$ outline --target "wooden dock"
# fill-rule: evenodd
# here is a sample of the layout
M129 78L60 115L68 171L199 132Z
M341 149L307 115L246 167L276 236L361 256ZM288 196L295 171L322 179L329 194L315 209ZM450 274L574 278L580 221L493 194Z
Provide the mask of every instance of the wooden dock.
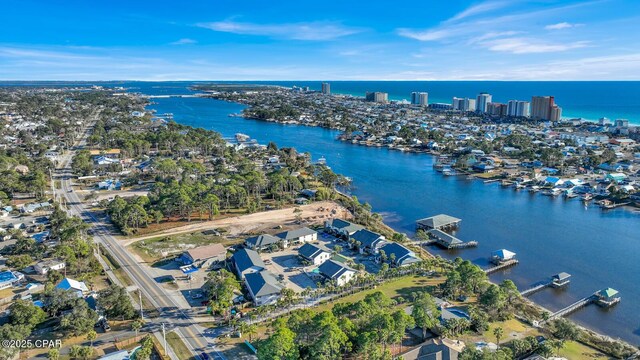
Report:
M487 275L504 269L509 267L514 266L520 262L516 259L512 259L503 262L498 265L495 266L487 269L484 269L484 271Z
M537 284L528 289L521 292L521 296L525 297L530 295L545 288L549 287L553 287L558 288L563 287L569 284L571 275L565 272L561 272L544 281Z
M599 298L594 294L589 296L588 296L579 300L568 306L560 310L555 312L549 316L548 320L545 320L548 322L567 315L575 311L595 302Z
M548 282L539 284L521 292L521 296L525 297L530 295L545 288L550 286L553 283L550 281Z

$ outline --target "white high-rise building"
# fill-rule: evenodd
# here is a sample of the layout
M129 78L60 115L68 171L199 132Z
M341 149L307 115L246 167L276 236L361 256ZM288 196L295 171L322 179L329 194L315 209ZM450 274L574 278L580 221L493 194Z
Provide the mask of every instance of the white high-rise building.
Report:
M492 95L484 92L477 95L476 107L475 110L479 112L483 113L487 112L487 105L492 102Z
M465 112L470 111L475 111L476 109L476 101L475 99L463 98L454 97L452 102L452 106L453 110L457 110Z
M528 101L510 100L507 106L507 115L514 117L528 117L530 113L530 105Z
M331 92L330 87L330 83L324 82L322 84L322 93L325 94L329 95Z
M412 92L411 97L411 104L424 106L428 106L428 93L426 92Z

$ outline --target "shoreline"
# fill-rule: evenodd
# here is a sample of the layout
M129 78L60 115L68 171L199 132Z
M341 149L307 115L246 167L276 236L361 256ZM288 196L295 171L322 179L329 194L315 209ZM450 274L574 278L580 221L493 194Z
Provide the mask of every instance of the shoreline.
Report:
M601 334L594 330L577 323L575 321L568 319L570 321L586 331L590 333L603 339L607 339L611 341L618 341L628 345L633 346L631 344L623 340L619 339L615 339L607 335ZM243 117L244 120L257 120L267 122L271 122L284 125L300 125L308 127L319 127L328 130L341 130L339 129L334 129L322 126L312 126L297 122L286 122L272 121L254 118L253 117L237 116L239 117ZM532 304L538 308L545 311L550 311L542 306L527 298L526 301ZM433 156L437 156L437 153L435 153L424 151L409 151L407 152L420 153L425 153ZM227 102L247 106L244 104L237 102L213 98L209 97L215 100ZM425 249L425 253L426 252L432 256L434 255L432 253ZM401 149L390 147L386 147L389 149L399 150ZM383 147L381 146L374 146L377 147ZM360 145L365 145L363 144L357 144ZM388 225L384 224L390 228ZM345 195L349 194L342 194Z

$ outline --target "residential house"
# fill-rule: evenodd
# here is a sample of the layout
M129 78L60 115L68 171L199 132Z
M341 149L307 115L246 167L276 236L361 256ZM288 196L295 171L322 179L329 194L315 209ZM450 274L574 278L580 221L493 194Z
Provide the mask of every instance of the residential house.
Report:
M245 239L245 246L250 249L256 250L257 251L261 251L272 248L274 246L279 246L281 239L278 237L266 234L262 234L264 235L259 235L251 237Z
M359 249L360 253L378 254L379 248L385 244L386 240L384 236L380 234L374 232L367 229L360 229L350 236L350 239L361 244Z
M356 232L364 228L363 226L344 220L336 218L325 221L325 230L340 237L347 239Z
M2 290L8 288L12 286L19 281L19 277L18 276L17 277L15 272L9 271L4 271L0 272L0 290Z
M282 232L275 235L277 237L281 239L285 248L290 244L305 243L317 240L317 232L307 227L304 227L296 229Z
M51 269L56 271L64 269L67 266L63 260L53 259L37 262L33 267L36 272L41 275L46 275Z
M213 264L226 260L226 248L222 244L216 243L191 249L184 252L179 259L184 265L193 265L202 268L208 268Z
M277 280L271 272L266 270L262 271L256 272L246 274L244 280L245 285L255 306L265 305L275 303L279 298L283 287Z
M332 260L327 260L320 265L318 269L321 275L322 275L327 279L332 282L337 286L342 286L346 284L352 280L356 273L356 271L336 261Z
M234 269L239 278L243 280L246 274L252 273L259 272L265 269L265 265L263 261L257 252L253 250L244 248L246 249L237 250L231 258Z
M56 287L56 289L60 289L62 290L75 292L76 296L80 298L90 291L89 290L85 283L68 278L64 278Z
M319 265L323 263L328 260L331 256L331 252L309 243L307 243L300 247L299 252L300 257L314 265Z
M446 338L442 338L438 339L432 339L411 350L400 355L399 360L458 360L459 356L465 348L464 342L457 340L453 340Z
M120 190L122 186L120 180L108 179L109 180L102 181L97 184L98 189L101 190Z
M420 261L420 260L415 254L415 253L404 246L398 243L393 242L389 242L381 247L379 250L380 253L384 252L387 257L388 261L393 265L398 267L407 266Z

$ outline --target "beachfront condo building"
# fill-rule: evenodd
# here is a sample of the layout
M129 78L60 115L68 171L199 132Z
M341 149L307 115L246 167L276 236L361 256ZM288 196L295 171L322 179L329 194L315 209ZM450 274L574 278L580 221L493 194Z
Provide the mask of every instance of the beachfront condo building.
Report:
M533 96L531 104L531 118L535 120L556 121L560 120L562 113L562 108L555 104L553 96Z
M324 82L322 84L322 93L325 94L329 95L331 92L330 87L330 83Z
M365 97L366 101L371 102L384 103L388 102L388 93L380 92L366 92L366 96Z
M514 117L529 117L530 113L530 103L527 101L514 100L510 100L507 105L507 115Z
M428 93L426 92L412 92L411 97L411 104L416 105L424 106L428 106Z
M481 113L485 113L487 112L488 104L492 102L492 95L485 92L478 94L477 98L476 99L476 108L475 110Z

